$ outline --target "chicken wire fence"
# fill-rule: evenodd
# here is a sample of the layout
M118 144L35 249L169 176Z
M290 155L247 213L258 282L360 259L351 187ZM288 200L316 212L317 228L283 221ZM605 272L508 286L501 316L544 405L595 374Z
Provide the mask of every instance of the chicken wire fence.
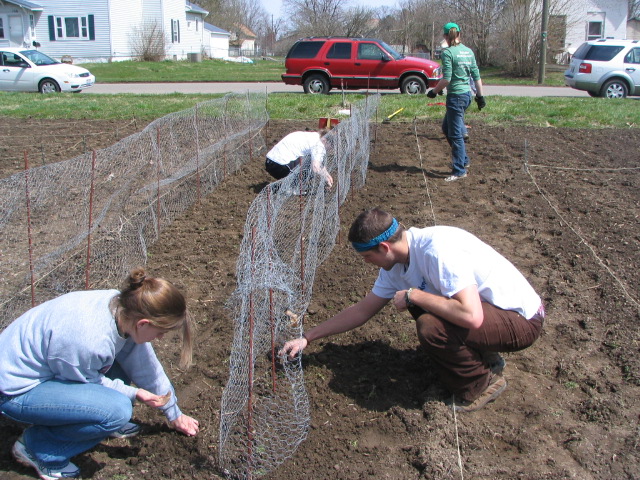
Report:
M324 137L327 148L326 166L334 179L333 188L329 189L321 175L311 173L308 158L286 178L270 184L257 195L248 211L237 267L237 287L227 304L234 318L234 335L230 358L230 375L221 402L219 442L219 462L224 473L230 478L247 479L263 476L292 456L299 444L306 438L310 420L308 400L304 386L301 358L290 361L278 355L278 350L287 339L300 337L303 331L304 316L310 300L316 269L327 257L335 245L340 225L340 207L350 190L364 185L369 157L370 135L369 121L378 107L380 96L369 96L352 109L350 118L340 123Z
M29 169L0 180L0 228L3 233L0 244L0 330L33 305L74 290L87 288L105 288L120 284L123 277L135 266L146 263L148 247L158 239L161 231L202 196L208 194L223 180L266 148L261 131L267 121L266 94L229 94L224 97L199 104L192 108L171 114L154 121L142 131L132 135L107 148L78 156L69 160ZM25 152L25 166L30 162Z

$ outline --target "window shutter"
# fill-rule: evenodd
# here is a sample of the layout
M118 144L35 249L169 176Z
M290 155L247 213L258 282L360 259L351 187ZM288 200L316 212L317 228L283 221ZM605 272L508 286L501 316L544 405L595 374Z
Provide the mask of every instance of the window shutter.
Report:
M175 23L172 19L171 24L171 39L172 43L175 43L175 33L174 29L175 27Z
M181 21L177 20L177 33L178 43L180 43L180 22Z
M55 30L54 16L48 16L49 39L51 41L56 41Z
M94 19L94 15L88 15L89 40L95 40L95 34Z

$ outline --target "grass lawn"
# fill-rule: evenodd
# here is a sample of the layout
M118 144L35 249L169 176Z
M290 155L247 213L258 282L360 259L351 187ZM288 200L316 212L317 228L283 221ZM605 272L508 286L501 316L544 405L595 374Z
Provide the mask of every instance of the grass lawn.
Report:
M281 82L281 75L285 70L283 57L273 60L255 59L253 64L245 64L226 61L209 59L198 62L179 61L145 62L130 61L106 63L90 63L81 65L90 70L96 77L97 81L101 83L146 82L230 82L238 81L249 82ZM480 69L484 83L492 85L538 85L537 77L524 78L505 76L501 70L496 68ZM549 72L546 76L544 85L557 86L565 85L562 72Z
M521 125L587 128L638 128L640 124L640 110L636 99L625 99L615 100L599 98L569 97L516 97L488 96L486 108L479 112L474 102L469 109L467 115L467 121L481 121L491 125ZM0 115L21 118L31 117L57 119L128 119L135 118L149 121L167 114L189 108L200 102L222 96L202 94L137 95L133 94L110 95L72 94L49 94L0 92ZM271 118L302 119L325 117L340 118L340 111L366 98L364 94L345 94L344 98L340 95L307 95L300 93L274 93L267 96L265 106ZM392 121L411 121L415 118L426 119L441 119L445 109L440 98L432 100L425 96L384 95L374 121L380 121L402 107L402 111Z

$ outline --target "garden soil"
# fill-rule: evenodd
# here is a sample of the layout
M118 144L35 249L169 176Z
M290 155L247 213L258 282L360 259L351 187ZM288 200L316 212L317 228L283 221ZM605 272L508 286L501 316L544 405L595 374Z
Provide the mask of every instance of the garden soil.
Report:
M521 352L506 354L508 388L494 403L472 414L455 413L418 345L412 318L388 306L360 329L312 343L303 356L305 384L311 407L311 426L307 438L283 465L261 478L298 480L407 479L604 480L640 479L640 227L640 128L590 130L470 125L470 175L459 182L445 183L451 152L436 123L419 121L373 125L370 163L364 188L350 193L340 212L342 229L330 258L319 268L306 321L308 329L366 295L376 278L376 269L362 261L346 242L349 224L363 209L381 205L407 226L453 225L470 231L499 250L521 270L544 299L547 312L543 335L533 346ZM171 431L160 416L141 404L134 408L134 419L142 424L142 435L129 439L112 439L75 458L86 479L105 480L223 479L217 465L220 401L227 379L233 320L223 305L235 287L235 266L248 205L269 180L260 155L168 227L150 251L148 270L175 282L189 296L189 307L198 327L195 366L187 371L178 370L176 339L166 338L155 346L175 384L182 410L200 420L201 432L195 439ZM59 161L86 150L107 146L144 125L109 122L70 122L0 119L2 173L6 175L22 169L24 145L36 145L28 156L40 162ZM23 427L0 419L0 479L18 480L34 478L34 471L16 464L9 451ZM271 121L264 132L268 148L289 131L315 126L315 122Z

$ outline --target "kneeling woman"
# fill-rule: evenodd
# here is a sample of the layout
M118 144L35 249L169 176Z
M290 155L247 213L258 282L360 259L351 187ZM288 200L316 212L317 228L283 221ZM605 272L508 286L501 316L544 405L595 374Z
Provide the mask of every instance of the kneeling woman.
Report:
M13 445L13 455L20 463L35 468L42 479L77 478L81 473L69 458L90 449L107 437L124 437L136 434L140 427L131 423L132 407L135 400L162 411L174 429L190 437L198 433L198 421L181 413L174 390L150 343L172 330L179 330L182 337L181 366L189 366L192 359L192 338L185 298L176 287L164 279L148 277L140 267L132 272L123 291L113 290L79 291L66 294L31 309L10 324L0 335L0 411L8 417L30 425Z

